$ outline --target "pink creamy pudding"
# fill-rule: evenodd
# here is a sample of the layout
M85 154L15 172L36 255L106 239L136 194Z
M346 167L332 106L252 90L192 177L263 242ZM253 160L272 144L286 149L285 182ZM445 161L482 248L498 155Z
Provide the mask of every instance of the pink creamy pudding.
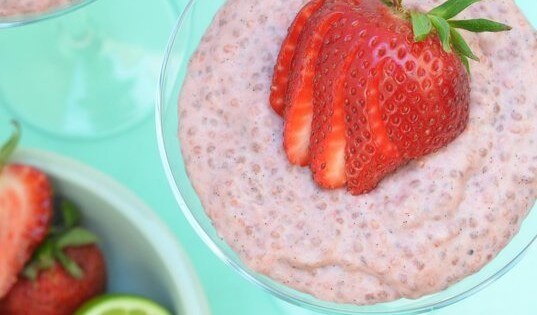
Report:
M535 203L537 192L537 35L512 0L492 0L474 6L461 17L486 17L514 26L514 31L498 34L464 34L482 62L472 64L472 100L469 127L457 140L441 151L411 163L383 181L378 188L366 195L353 196L344 190L326 191L315 186L308 169L290 165L282 148L282 119L273 112L268 103L273 67L282 41L288 27L305 0L268 1L246 0L228 0L205 35L190 63L188 75L179 100L181 145L189 177L216 229L249 267L293 288L309 293L323 300L345 303L372 304L405 297L415 298L442 290L480 269L497 255L518 231L521 223ZM438 5L439 1L407 0L406 5L426 10Z
M32 14L44 12L60 6L64 6L68 4L74 0L0 0L0 17L5 16L14 16L28 14Z

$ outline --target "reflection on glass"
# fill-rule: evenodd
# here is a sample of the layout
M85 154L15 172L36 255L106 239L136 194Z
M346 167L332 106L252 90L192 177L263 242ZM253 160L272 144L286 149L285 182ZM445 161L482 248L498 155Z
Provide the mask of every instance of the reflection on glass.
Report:
M0 53L0 106L7 108L14 116L48 133L63 137L76 138L96 138L122 131L147 117L151 111L154 98L154 91L161 60L162 49L176 13L174 6L166 0L132 2L128 0L98 1L80 10L74 10L94 1L70 1L68 6L62 6L43 12L17 16L0 17L0 40L3 44ZM24 25L36 21L41 22Z

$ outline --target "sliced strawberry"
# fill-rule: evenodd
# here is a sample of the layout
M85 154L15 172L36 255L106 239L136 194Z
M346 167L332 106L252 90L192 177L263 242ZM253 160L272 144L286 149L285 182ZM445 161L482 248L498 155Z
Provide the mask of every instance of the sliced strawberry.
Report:
M311 134L311 128L313 113L313 81L320 51L326 35L335 22L337 22L348 8L346 5L331 5L318 12L314 18L312 18L306 27L300 39L292 66L291 76L286 97L284 133L284 147L289 160L293 164L303 166L307 166L310 160L309 153L309 146Z
M365 106L353 114L352 106L347 107L347 113L350 117L347 129L349 136L348 140L347 153L348 158L346 167L348 179L348 190L353 194L361 194L366 193L374 189L383 178L394 171L405 162L401 156L398 149L390 140L383 122L382 115L380 110L379 89L378 85L379 79L379 74L376 77L371 79L365 90L357 93L368 91L362 94L365 100ZM362 123L365 119L366 123Z
M288 34L283 43L275 66L273 79L271 88L270 103L275 112L282 116L284 113L284 109L285 97L289 81L289 75L299 38L311 16L320 9L326 0L315 0L307 3L300 11L290 27Z
M379 47L377 54L357 54L347 74L347 86L345 94L349 101L345 103L345 112L347 120L347 139L346 156L347 160L346 169L348 183L347 188L353 194L362 194L373 190L383 178L405 162L401 156L397 147L390 138L385 123L385 116L382 112L381 107L384 102L384 96L381 92L381 82L387 76L385 65L389 60L382 51L383 47ZM356 43L357 48L360 52L371 47L370 39L365 39ZM375 32L382 34L380 29Z
M362 194L375 188L382 179L405 163L433 152L447 145L463 132L468 123L469 115L470 87L468 72L464 64L468 58L476 59L456 30L434 22L439 18L438 13L456 6L455 0L422 15L402 15L401 1L357 0L326 0L321 8L313 13L300 34L290 70L289 82L283 106L285 111L284 146L291 164L309 165L316 183L325 188L337 188L346 185L353 194ZM495 23L487 31L508 31L510 26ZM428 18L434 27L423 27ZM281 93L277 88L272 92ZM452 34L452 42L447 35Z
M15 282L19 273L32 255L34 250L46 236L52 215L51 202L52 189L49 181L45 174L32 167L12 164L3 167L0 171L0 276L0 298L4 296Z
M314 113L312 127L310 151L311 160L310 165L315 181L322 187L330 189L342 187L346 184L345 163L346 134L345 125L345 102L349 101L345 96L345 88L346 76L357 53L357 42L362 39L356 35L355 27L361 23L359 16L352 12L344 15L333 27L328 33L321 51L319 64L317 66L314 87L315 91L314 102Z

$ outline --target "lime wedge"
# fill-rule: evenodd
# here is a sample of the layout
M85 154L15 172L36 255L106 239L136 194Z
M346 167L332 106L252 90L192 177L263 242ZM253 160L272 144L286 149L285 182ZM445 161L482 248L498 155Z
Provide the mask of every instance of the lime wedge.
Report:
M159 305L152 301L142 297L129 295L104 295L91 300L82 306L74 315L171 315L171 313Z

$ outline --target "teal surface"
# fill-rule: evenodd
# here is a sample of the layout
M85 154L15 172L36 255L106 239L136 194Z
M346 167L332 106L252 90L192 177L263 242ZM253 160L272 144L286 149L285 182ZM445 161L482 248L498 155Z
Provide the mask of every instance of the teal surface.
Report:
M249 283L221 262L202 242L188 224L179 210L169 187L162 168L156 141L154 121L152 117L147 117L142 123L117 136L94 141L75 141L52 138L27 125L23 124L24 131L23 146L39 148L60 153L75 158L109 174L125 185L147 202L172 229L190 256L205 288L214 315L308 314L291 307L287 308L283 303ZM450 314L529 315L537 314L537 300L534 286L537 282L537 246L533 246L528 253L526 258L505 276L477 294L452 306L436 312L433 314L446 315ZM537 25L537 3L533 0L519 0L518 2L531 20ZM3 138L9 131L7 124L8 119L13 118L6 108L0 107L0 137ZM172 30L154 29L155 39L159 41L163 51L166 44L168 34ZM16 79L20 74L14 71L8 75ZM151 5L153 0L142 0ZM10 45L3 41L0 45Z

